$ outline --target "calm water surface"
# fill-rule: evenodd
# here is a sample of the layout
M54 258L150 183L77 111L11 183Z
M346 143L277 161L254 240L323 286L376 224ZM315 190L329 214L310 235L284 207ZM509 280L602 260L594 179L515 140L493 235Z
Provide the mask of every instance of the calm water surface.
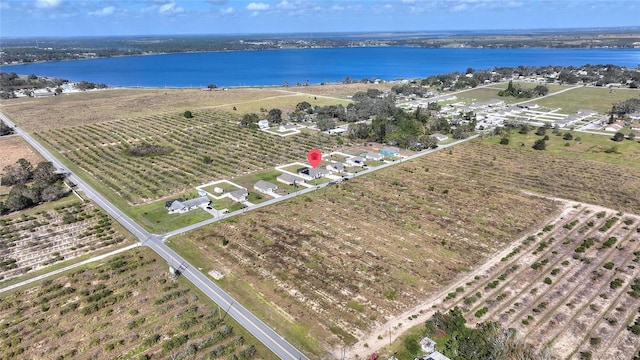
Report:
M308 81L313 84L317 83L341 81L348 75L351 79L374 78L389 80L401 78L417 78L456 71L464 71L470 67L477 69L488 69L499 66L514 66L523 65L534 66L557 65L612 64L636 68L640 63L640 49L441 49L402 47L364 47L358 48L291 49L279 50L167 54L55 62L8 66L3 66L1 71L59 77L74 81L84 80L103 83L114 86L177 87L205 86L214 83L220 86L281 85L287 82L291 85Z

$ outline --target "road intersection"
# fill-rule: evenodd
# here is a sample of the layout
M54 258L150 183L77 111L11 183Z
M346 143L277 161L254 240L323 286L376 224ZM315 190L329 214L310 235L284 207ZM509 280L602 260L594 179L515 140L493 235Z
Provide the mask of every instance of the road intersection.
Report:
M85 196L93 201L135 236L141 244L153 250L212 300L222 308L227 309L227 313L272 351L281 359L308 359L305 355L264 323L206 276L163 242L167 239L230 217L267 206L334 184L334 182L325 183L309 188L305 188L281 197L272 199L256 205L181 228L164 234L156 234L150 233L114 205L81 178L66 168L51 152L0 112L0 119L8 125L47 160L51 162L57 169L66 174L68 179L75 184L80 191L84 192ZM367 174L402 162L438 151L478 137L474 136L411 155L394 162L388 163L344 177L342 181ZM41 276L45 277L53 274L49 273Z

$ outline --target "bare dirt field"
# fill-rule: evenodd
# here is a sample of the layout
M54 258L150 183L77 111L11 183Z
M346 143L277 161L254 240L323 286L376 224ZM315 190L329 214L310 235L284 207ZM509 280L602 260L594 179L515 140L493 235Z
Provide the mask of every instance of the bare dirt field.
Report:
M258 313L264 312L264 302L270 303L272 312L281 311L306 327L306 334L316 339L318 348L332 349L334 358L340 354L343 346L361 346L357 354L376 349L365 346L362 340L387 336L387 331L396 337L409 316L418 315L415 305L439 297L443 291L505 249L520 235L552 223L560 210L552 200L524 195L521 190L607 205L623 212L640 213L640 175L634 167L493 144L488 141L474 141L328 188L320 192L284 203L171 240L172 246L186 254L204 269L219 269L233 276L222 284L236 294L242 294ZM257 300L251 300L251 291L258 294ZM619 293L611 293L609 298L614 301Z
M488 259L524 231L557 210L554 201L471 183L446 173L446 167L432 167L426 159L404 164L330 187L314 193L208 227L168 241L175 249L191 255L191 260L204 271L219 270L229 275L222 283L296 344L324 358L334 358L344 345L349 346L387 321ZM287 314L278 319L273 315L279 312Z
M149 249L140 248L103 261L102 263L65 273L55 279L43 281L39 284L3 295L0 299L0 351L3 359L114 359L118 358L155 359L274 359L273 355L240 327L207 300L185 280L174 281L169 275L165 263Z
M345 103L346 97L358 91L365 91L370 88L387 89L392 85L359 84L322 85L292 87L244 88L217 89L213 91L203 91L199 89L113 89L76 93L41 99L28 98L12 99L3 101L3 112L20 126L30 132L37 132L74 126L99 123L107 121L148 116L168 112L216 108L231 111L235 105L238 119L246 112L257 112L261 108L270 109L278 105L284 112L293 110L298 102L307 101L314 105L325 105L331 103Z

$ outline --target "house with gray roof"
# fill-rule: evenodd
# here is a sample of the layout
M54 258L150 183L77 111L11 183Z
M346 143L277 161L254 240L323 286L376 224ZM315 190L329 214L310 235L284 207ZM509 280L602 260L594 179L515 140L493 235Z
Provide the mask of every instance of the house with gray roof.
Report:
M329 171L327 169L321 168L312 168L306 167L299 170L298 171L298 175L299 175L304 178L309 180L323 177L329 175Z
M185 213L192 210L196 209L199 207L204 207L210 204L210 199L206 196L202 196L197 198L186 200L179 199L167 202L166 207L169 214L180 213Z
M262 180L260 180L254 184L254 190L268 195L273 193L278 188L275 184Z
M228 197L237 202L247 201L246 200L248 195L248 191L246 188L242 188L230 192L228 193Z
M343 164L339 162L335 162L335 163L328 164L326 167L327 170L331 172L338 173L340 174L344 172L344 164Z
M276 180L283 183L290 185L304 183L305 179L301 177L297 176L287 173L283 173L277 177Z

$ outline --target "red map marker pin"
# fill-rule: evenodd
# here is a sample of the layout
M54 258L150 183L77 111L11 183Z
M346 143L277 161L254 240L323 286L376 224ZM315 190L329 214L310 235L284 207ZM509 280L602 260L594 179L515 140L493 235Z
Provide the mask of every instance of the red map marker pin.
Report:
M320 163L322 159L322 155L319 149L313 149L309 151L307 155L308 161L313 168L316 168Z

